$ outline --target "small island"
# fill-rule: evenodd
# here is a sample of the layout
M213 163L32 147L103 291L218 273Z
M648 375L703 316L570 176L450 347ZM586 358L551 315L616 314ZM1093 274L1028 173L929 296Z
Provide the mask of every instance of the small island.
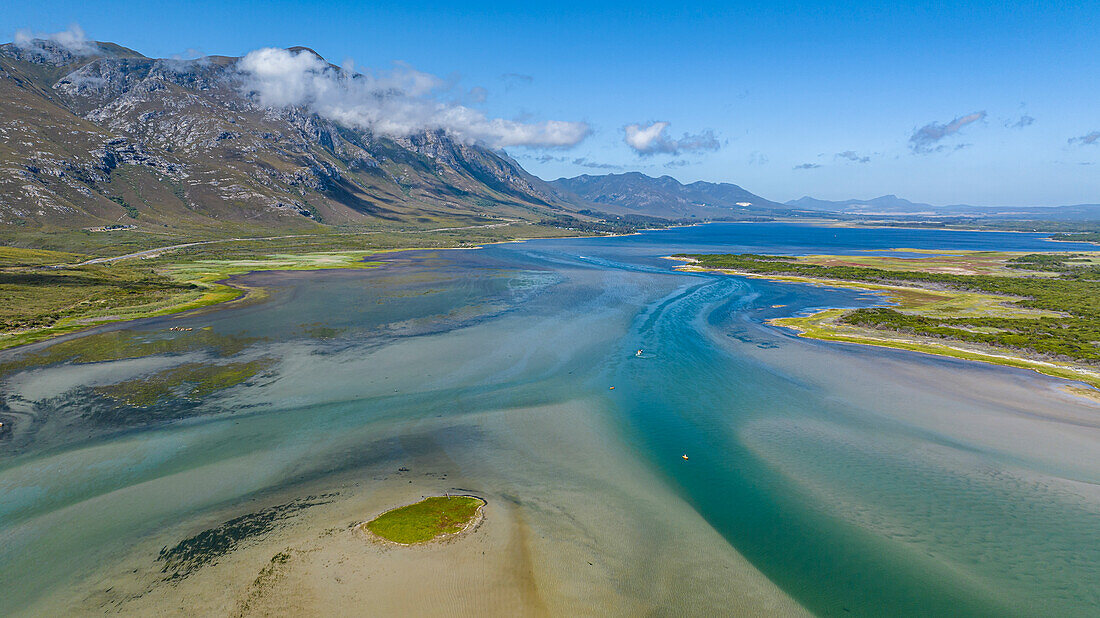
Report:
M449 537L475 528L483 518L482 510L486 503L483 499L473 496L440 496L430 497L416 503L392 509L361 525L362 529L383 540L398 544L407 545L426 543L444 537Z

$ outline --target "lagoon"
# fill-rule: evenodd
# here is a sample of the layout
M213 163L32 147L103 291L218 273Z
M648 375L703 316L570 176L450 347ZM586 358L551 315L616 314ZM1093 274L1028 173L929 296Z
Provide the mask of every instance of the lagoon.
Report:
M1088 250L1094 246L1048 242L1039 234L827 227L758 223L704 225L621 237L527 241L460 251L387 253L380 269L248 274L240 280L272 291L263 302L101 328L141 340L203 336L202 345L177 344L173 353L93 363L29 363L3 377L3 413L15 426L0 450L0 614L103 612L337 611L369 597L380 611L531 613L706 613L856 615L1096 615L1100 601L1100 406L1059 390L1067 382L1020 370L890 350L801 339L764 321L817 308L867 306L877 299L857 291L677 271L662 256L683 252L810 254L919 249L1030 251ZM449 491L473 493L488 501L482 529L431 554L372 553L356 544L350 528L392 507ZM258 362L266 369L243 383L199 396L181 390L139 409L104 396L103 386L144 378L181 363ZM161 549L256 512L286 513L175 581L157 558ZM412 592L386 584L406 570L435 571L439 584ZM272 558L287 551L280 578L255 588ZM28 352L14 349L0 354L0 364ZM310 507L265 511L280 505L307 503ZM49 354L51 341L27 349Z

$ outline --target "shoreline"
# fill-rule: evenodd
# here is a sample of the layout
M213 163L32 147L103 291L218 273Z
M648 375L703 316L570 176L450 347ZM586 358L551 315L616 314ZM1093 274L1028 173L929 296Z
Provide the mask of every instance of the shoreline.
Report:
M884 337L876 331L849 326L839 326L834 320L847 309L830 307L806 316L792 316L767 319L767 324L795 331L799 337L811 339L888 348L1030 370L1052 377L1084 383L1093 389L1100 389L1100 371L1068 363L1035 359L996 348L967 347L957 343L951 344L930 338L898 334L898 338ZM730 269L713 269L696 266L693 259L669 256L662 258L684 263L674 269L681 272L700 272L721 274L784 283L797 283L868 291L888 295L892 292L929 292L924 288L910 286L884 285L855 281L792 276L770 275ZM876 306L888 307L892 305L884 303Z
M419 247L282 254L275 253L251 259L227 260L205 260L171 263L161 268L163 274L181 283L195 285L198 289L177 299L137 306L105 316L78 316L66 317L47 327L0 333L0 352L7 352L25 346L43 342L109 325L180 314L237 303L260 301L267 295L266 289L228 282L231 277L261 272L277 272L377 268L381 264L367 260L371 256L405 251L456 250L479 249L488 242L468 247Z
M477 243L467 246L413 247L282 254L274 253L251 259L227 260L201 260L171 263L164 266L162 272L182 283L190 283L200 288L198 296L178 301L164 301L117 312L121 315L64 317L50 326L0 333L0 353L113 324L186 313L230 304L262 300L266 295L265 289L230 283L229 279L234 276L263 272L327 270L373 268L380 265L366 261L367 256L410 251L456 250L476 250L491 245L527 242L532 240L603 238L630 236L648 231L704 225L714 222L700 222L663 228L642 229L626 234L585 235L538 237L521 237ZM106 263L137 258L154 257L178 248L244 240L262 240L287 238L279 236L259 239L232 239L193 242L106 258L97 258L76 264ZM179 271L220 262L224 268L220 271L196 273L197 277L176 277ZM323 264L318 261L311 264L302 261L326 256L346 258L336 263ZM493 224L474 228L512 225L515 221L504 224ZM289 259L289 263L280 263L278 258ZM250 264L246 267L234 267L234 264ZM362 259L350 259L354 254Z

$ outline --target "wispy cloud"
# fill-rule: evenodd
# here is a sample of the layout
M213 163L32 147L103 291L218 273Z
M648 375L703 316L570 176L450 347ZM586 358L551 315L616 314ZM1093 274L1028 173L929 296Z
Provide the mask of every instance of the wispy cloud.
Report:
M958 117L946 124L935 122L930 123L916 130L910 138L909 143L910 149L917 154L925 154L944 150L944 145L938 143L943 139L957 133L964 127L975 122L983 120L987 115L985 111L979 111Z
M505 73L500 75L500 79L504 84L505 91L510 91L519 87L529 85L534 81L533 76L519 73Z
M849 150L835 154L836 158L844 159L858 163L867 163L871 160L869 156L860 155L853 151Z
M624 166L613 164L593 161L585 157L569 157L545 153L537 156L529 156L521 157L525 160L531 160L542 164L553 163L568 163L578 166L593 169L616 170L624 169Z
M815 163L803 163L793 167L794 170L805 170L814 169L822 167L822 165Z
M1011 119L1006 120L1004 124L1007 128L1021 129L1030 126L1035 122L1035 118L1031 117L1030 115L1024 114L1014 121Z
M564 162L568 160L567 157L550 155L551 154L542 154L538 156L534 156L524 157L526 159L533 160L539 163L544 164L554 162Z
M684 152L707 151L719 150L720 144L713 131L709 129L694 135L685 133L680 139L672 139L667 132L670 122L662 121L656 121L644 126L640 124L629 124L624 127L624 142L640 155L648 156L660 153L678 155Z
M593 169L599 169L616 170L623 169L623 166L614 164L592 161L585 157L581 157L575 158L571 161L572 164Z
M680 159L676 159L674 160L670 160L663 164L663 167L671 169L682 167L692 164L688 160Z
M749 155L748 165L764 165L768 163L769 159L766 155L758 151L755 151Z
M574 146L590 134L591 130L587 123L553 120L533 123L488 117L481 112L462 105L439 101L432 96L446 84L444 80L401 63L391 71L354 73L331 65L310 51L292 52L284 49L266 48L248 53L238 64L244 91L262 105L273 108L302 107L321 116L346 125L393 137L404 136L427 130L442 130L463 143L481 143L494 148L517 146L561 148Z
M488 96L488 90L479 86L475 86L469 90L467 97L471 102L478 103L484 102Z
M1087 145L1093 145L1100 144L1100 131L1093 131L1081 136L1069 139L1068 144Z
M93 54L96 50L95 44L87 39L84 31L79 25L74 23L66 30L53 33L47 33L33 32L27 28L16 31L13 40L14 46L22 51L55 60L59 59L59 52L66 52L74 56L84 56Z

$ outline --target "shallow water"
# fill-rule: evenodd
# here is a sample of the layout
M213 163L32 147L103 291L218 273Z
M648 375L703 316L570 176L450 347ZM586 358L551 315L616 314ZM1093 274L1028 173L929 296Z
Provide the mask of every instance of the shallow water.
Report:
M1060 394L1058 380L1023 371L894 351L802 340L763 321L825 306L863 306L876 299L860 292L675 271L663 255L679 252L838 253L893 249L1091 250L1089 245L1052 243L1032 234L828 228L774 224L718 224L614 238L536 241L489 246L481 250L393 253L378 270L254 274L247 281L274 290L265 303L117 327L149 337L189 337L168 326L202 328L248 344L231 360L276 359L273 370L194 402L179 393L147 409L130 409L91 390L182 362L225 362L209 349L103 363L57 363L13 373L3 384L4 405L16 428L0 447L0 590L0 613L31 612L46 606L96 609L87 592L102 574L154 556L143 548L173 544L190 532L252 510L249 503L356 479L363 491L391 491L394 479L376 471L428 458L437 474L526 506L531 524L550 529L602 496L615 494L625 507L555 543L586 542L597 556L625 523L631 500L650 500L626 478L645 468L665 501L680 500L688 507L645 529L661 560L674 560L678 534L708 526L788 595L814 613L872 615L1096 615L1100 601L1100 408ZM614 561L608 553L607 577L628 596L664 586L663 609L674 611L700 592L671 573ZM577 462L572 447L605 443L607 464L592 468ZM556 439L543 441L517 421L537 409ZM544 578L571 581L545 553ZM573 609L605 599L580 588ZM589 426L570 413L555 424L556 405L594 420Z

